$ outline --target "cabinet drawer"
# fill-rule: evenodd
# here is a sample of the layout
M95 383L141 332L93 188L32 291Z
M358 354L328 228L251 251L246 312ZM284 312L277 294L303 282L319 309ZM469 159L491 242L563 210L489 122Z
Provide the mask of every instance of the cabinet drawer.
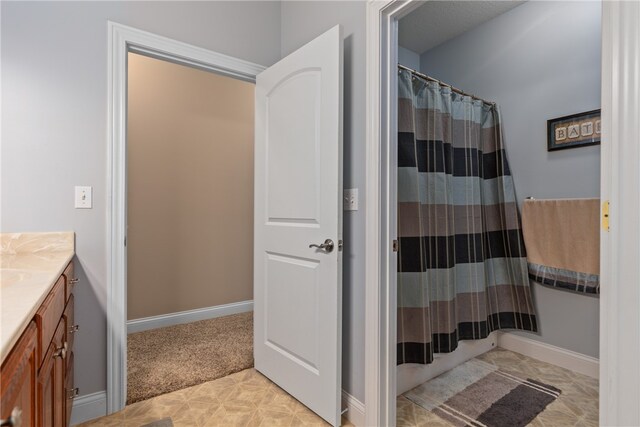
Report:
M74 296L75 295L71 294L68 300L64 311L63 316L66 322L66 341L68 344L68 350L70 351L74 348L73 346L75 335L76 330L77 332L77 326L74 322Z
M73 291L73 289L78 280L75 276L74 265L73 261L71 261L63 272L63 276L65 277L65 300L68 300Z
M3 364L0 370L0 381L2 385L0 409L0 418L6 420L20 413L23 427L36 427L36 409L37 335L36 324L31 322Z
M43 354L48 349L64 310L65 304L65 282L64 277L60 277L43 303L36 313L35 319L38 327L38 341L39 355L38 359L39 367L43 360Z

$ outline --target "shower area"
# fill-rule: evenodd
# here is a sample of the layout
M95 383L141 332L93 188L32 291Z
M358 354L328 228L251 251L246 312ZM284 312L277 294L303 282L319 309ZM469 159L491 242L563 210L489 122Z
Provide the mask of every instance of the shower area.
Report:
M597 295L597 274L572 276L567 271L597 272L597 260L587 269L573 268L561 271L553 280L531 270L538 252L546 256L544 265L551 265L566 254L572 263L585 262L562 234L575 227L582 238L575 244L598 249L599 146L548 152L546 127L548 119L598 109L600 101L600 4L592 2L426 1L398 22L397 109L395 158L397 266L396 283L396 425L524 426L531 425L597 425L598 389L597 370L599 309ZM529 230L552 204L566 217L561 226L541 224L533 234ZM589 373L544 353L577 355L575 360L590 360ZM590 216L597 221L577 224L576 218ZM536 251L535 240L548 242Z
M397 221L398 231L397 316L398 328L397 361L399 365L412 364L428 365L439 359L430 372L422 368L423 376L408 372L409 382L401 375L398 382L401 392L456 364L496 346L491 333L503 329L516 329L537 332L537 322L528 278L526 254L516 200L514 185L503 140L499 108L495 103L486 101L400 64L398 68ZM467 340L482 341L466 345L455 357L447 356Z

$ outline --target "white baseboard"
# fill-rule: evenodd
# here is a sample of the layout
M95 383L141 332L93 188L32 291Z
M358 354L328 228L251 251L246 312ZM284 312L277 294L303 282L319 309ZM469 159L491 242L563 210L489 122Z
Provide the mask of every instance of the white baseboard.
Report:
M343 414L354 426L359 427L365 427L365 408L364 404L344 390L342 390L342 405L343 411L346 410Z
M78 397L74 401L71 419L71 426L73 426L97 418L101 417L106 415L106 391L102 391ZM364 427L365 413L364 404L344 390L342 392L342 408L347 410L343 415L353 424L357 427Z
M70 425L71 424L73 426L100 417L105 416L107 412L107 396L106 391L101 391L78 397L74 399Z
M450 353L436 354L432 363L426 365L420 364L403 364L396 367L396 392L398 396L439 375L465 362L491 350L497 346L497 332L493 332L486 339L474 340L460 341L457 349Z
M498 337L498 346L508 350L513 351L538 360L545 362L582 374L598 379L599 375L599 359L579 353L510 333L501 333Z
M239 302L210 307L179 312L131 320L127 321L127 334L153 329L203 320L234 314L253 311L253 300Z

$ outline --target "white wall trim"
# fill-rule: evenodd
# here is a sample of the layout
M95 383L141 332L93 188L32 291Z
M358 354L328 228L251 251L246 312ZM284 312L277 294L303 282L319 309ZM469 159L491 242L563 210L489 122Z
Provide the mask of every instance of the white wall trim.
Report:
M342 390L342 406L343 412L345 409L344 415L349 421L357 427L362 427L366 426L365 421L365 408L364 404L344 390Z
M126 339L127 335L126 316L126 248L124 243L126 235L126 113L127 52L132 51L174 62L207 70L248 81L255 81L255 76L265 68L262 66L170 39L165 37L108 21L108 74L107 179L107 195L108 199L107 224L108 263L107 276L107 410L109 414L119 411L124 407L126 398Z
M638 358L640 351L640 288L638 282L640 275L640 170L640 24L640 3L636 1L604 1L602 21L602 94L601 199L610 201L610 231L601 230L600 271L601 284L600 305L600 425L606 426L621 425L640 425L640 364Z
M127 334L164 327L187 323L241 313L248 312L253 310L253 300L239 302L178 312L142 318L134 319L127 321Z
M396 257L391 248L391 243L396 235L396 213L395 172L389 168L395 163L395 109L397 46L397 20L422 4L418 1L388 0L379 1L371 0L367 3L366 56L367 71L366 76L367 97L366 126L366 231L365 278L366 288L365 305L365 410L365 425L395 425L396 411L396 284L395 279Z
M548 363L597 379L599 376L599 360L593 357L565 349L515 334L501 332L498 336L498 346L505 349Z
M73 426L93 419L105 416L107 412L107 394L105 390L78 397L74 399L70 424Z

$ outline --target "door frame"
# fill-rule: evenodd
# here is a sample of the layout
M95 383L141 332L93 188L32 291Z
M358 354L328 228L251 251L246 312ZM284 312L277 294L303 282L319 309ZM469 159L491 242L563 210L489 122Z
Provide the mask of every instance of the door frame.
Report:
M600 425L640 425L640 389L636 386L640 380L640 365L636 362L640 349L640 290L637 285L640 269L640 229L638 218L640 207L640 147L637 143L640 138L640 82L638 78L640 58L640 32L636 24L640 21L640 2L602 1L602 88L601 199L610 201L610 229L601 231L600 263L601 267L600 322ZM396 125L396 94L397 30L398 20L419 6L421 2L397 0L370 0L367 5L366 62L367 111L366 128L366 251L365 366L365 425L395 425L396 378L395 257L390 244L395 234L395 210L391 208L395 198L395 177L391 170L395 156L391 149Z
M246 81L255 82L256 75L266 68L260 65L178 41L159 35L109 21L108 26L108 60L107 191L107 310L107 415L116 412L124 408L126 401L127 373L127 314L127 256L126 243L127 181L126 158L127 95L127 53L133 52L159 59L208 71Z

